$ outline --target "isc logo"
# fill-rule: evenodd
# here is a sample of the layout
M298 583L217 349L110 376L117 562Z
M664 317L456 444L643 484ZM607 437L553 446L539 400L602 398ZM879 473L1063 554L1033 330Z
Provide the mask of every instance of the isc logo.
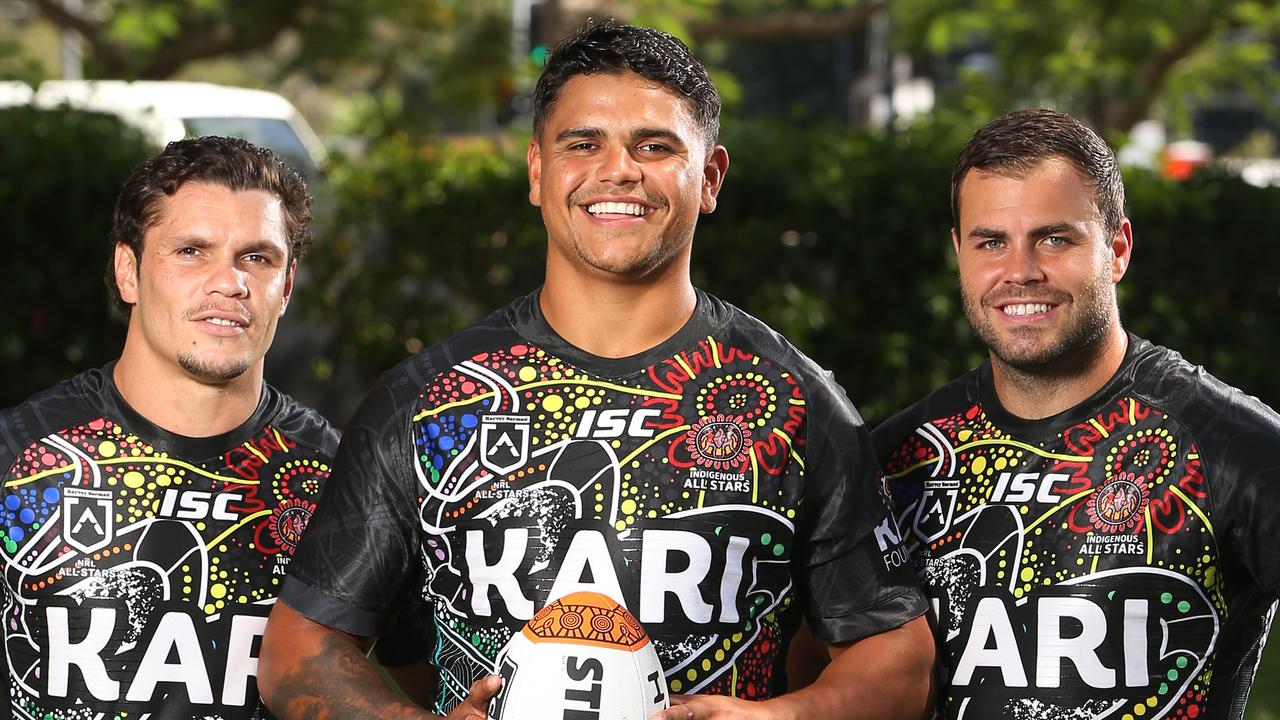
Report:
M217 493L169 488L164 494L158 512L158 516L186 520L197 520L211 518L216 520L235 521L239 519L238 515L229 509L230 503L242 500L243 496L237 493Z
M654 436L654 431L643 426L647 420L658 418L662 413L656 409L647 409L633 410L625 408L601 410L589 409L583 412L575 432L575 438L616 438L625 436L641 438Z
M1059 473L1042 474L1038 473L1019 473L1015 475L1004 471L999 477L989 502L994 503L1023 503L1034 499L1041 503L1052 504L1058 502L1058 497L1053 491L1053 485L1070 480L1070 476Z

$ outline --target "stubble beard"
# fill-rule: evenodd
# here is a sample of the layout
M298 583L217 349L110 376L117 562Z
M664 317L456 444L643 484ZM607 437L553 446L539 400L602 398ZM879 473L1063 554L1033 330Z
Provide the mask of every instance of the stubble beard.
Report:
M177 359L180 366L189 374L201 380L212 382L224 382L236 379L249 370L252 365L246 358L238 358L218 364L211 362L199 357L193 353L184 353L179 355Z
M961 283L962 300L966 316L975 333L997 362L1022 375L1047 379L1076 375L1088 369L1096 359L1113 323L1113 309L1115 305L1114 285L1109 276L1100 273L1083 286L1072 302L1075 311L1051 337L1043 337L1044 331L1032 329L1024 331L1015 330L1004 336L998 333L993 323L984 311L983 300Z

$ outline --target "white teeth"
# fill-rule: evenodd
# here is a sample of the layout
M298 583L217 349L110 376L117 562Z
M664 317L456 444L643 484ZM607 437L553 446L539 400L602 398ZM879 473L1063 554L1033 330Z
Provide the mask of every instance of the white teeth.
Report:
M612 202L598 202L587 207L587 211L592 214L624 214L637 216L641 216L645 214L645 207L636 203Z
M1037 313L1043 313L1049 311L1049 305L1041 303L1026 303L1022 304L1013 304L1004 306L1003 311L1007 314L1015 316L1020 316Z
M230 320L214 317L216 318L207 318L207 321L212 324L230 327L238 327L238 323Z

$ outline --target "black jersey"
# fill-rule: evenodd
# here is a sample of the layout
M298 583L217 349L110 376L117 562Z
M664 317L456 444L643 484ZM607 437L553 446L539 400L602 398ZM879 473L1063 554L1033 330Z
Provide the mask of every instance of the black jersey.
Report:
M888 515L869 437L855 410L831 377L757 320L701 292L691 321L662 345L636 356L613 360L589 355L556 336L541 315L536 292L391 370L370 393L345 435L332 480L296 559L281 598L313 620L360 636L383 633L392 610L417 594L427 599L434 645L427 650L441 677L437 713L452 708L538 608L573 590L595 590L623 602L652 637L673 692L719 693L760 700L782 691L786 649L802 612L824 641L847 641L895 627L923 613L926 606L910 571L893 564L900 549Z
M337 445L337 435L319 415L267 386L255 414L239 427L218 437L187 438L159 429L126 404L113 383L110 366L80 374L0 415L0 468L4 468L0 529L4 576L3 626L11 716L30 719L161 718L250 718L264 715L254 681L260 637L298 540L311 515Z
M1173 352L1131 336L1126 356L1117 374L1090 399L1053 417L1031 422L1011 416L995 397L989 363L963 376L878 428L874 435L907 547L940 615L948 717L999 720L1241 718L1280 587L1280 417L1264 404L1218 381Z

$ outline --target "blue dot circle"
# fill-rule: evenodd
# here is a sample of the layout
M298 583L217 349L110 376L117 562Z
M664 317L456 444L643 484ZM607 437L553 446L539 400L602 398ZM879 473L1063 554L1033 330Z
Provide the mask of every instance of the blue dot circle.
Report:
M60 492L58 488L52 487L44 489L43 496L43 500L47 503L51 504L59 502L60 497Z
M15 542L21 542L25 537L25 531L20 527L15 526L9 528L7 532L8 537Z
M432 459L433 465L438 468L443 468L445 462L443 456L439 454L435 454Z
M21 500L18 495L11 494L5 497L5 507L10 510L17 510L21 505Z
M427 433L429 437L434 438L438 437L441 433L441 429L439 425L435 423L430 423L427 427Z
M19 514L19 519L23 524L28 525L32 523L35 518L35 514L33 510L29 508L23 508Z
M440 449L446 451L452 449L455 443L454 439L450 436L443 436L438 439L438 445Z
M476 426L478 422L477 417L473 414L464 414L461 419L461 425L465 428L472 428Z

